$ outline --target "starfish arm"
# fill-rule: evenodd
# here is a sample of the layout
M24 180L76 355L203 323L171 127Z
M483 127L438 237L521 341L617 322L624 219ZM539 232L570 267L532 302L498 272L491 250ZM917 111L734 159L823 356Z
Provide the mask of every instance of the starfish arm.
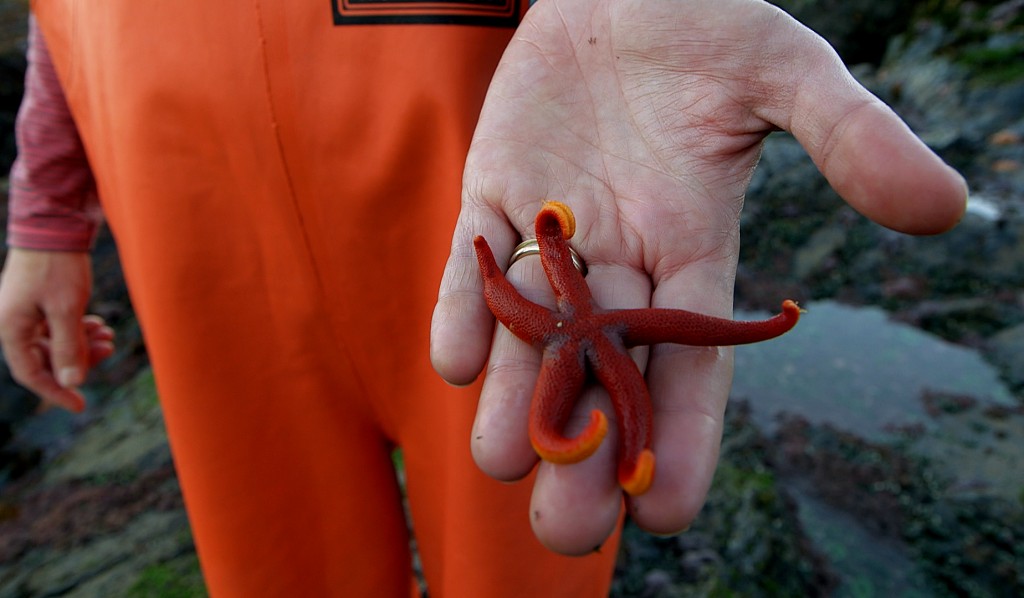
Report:
M782 303L782 312L769 319L757 321L736 321L683 310L654 308L603 312L598 317L610 327L620 327L624 344L629 347L662 343L672 343L696 346L725 346L755 343L780 336L794 327L799 319L801 310L795 302L787 300Z
M653 435L653 418L651 402L642 373L623 347L617 345L606 338L594 344L589 354L596 377L608 392L617 416L619 436L618 451L618 483L628 494L636 496L646 492L653 481L655 460L651 447Z
M568 438L563 435L564 428L570 417L576 400L583 388L586 378L583 358L578 342L567 341L556 349L547 349L545 353L531 405L529 417L529 433L532 445L539 456L546 461L562 464L575 463L584 460L595 452L605 437L608 427L607 417L598 409L591 410L590 420L586 428L574 438Z
M590 312L592 308L591 292L581 272L574 266L568 242L575 232L575 217L567 205L554 201L549 201L544 204L535 221L535 227L542 265L553 289L561 311L577 314Z
M474 245L480 270L484 280L484 298L489 308L496 318L519 338L534 344L542 342L554 329L552 314L549 310L524 298L507 279L498 266L491 250L483 236L477 236L474 240Z

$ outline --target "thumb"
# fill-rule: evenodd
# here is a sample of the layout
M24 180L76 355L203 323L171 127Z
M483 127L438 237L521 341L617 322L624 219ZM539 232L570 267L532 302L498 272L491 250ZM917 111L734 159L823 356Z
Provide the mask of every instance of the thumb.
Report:
M54 377L61 386L67 389L77 388L85 381L88 355L88 348L80 313L63 312L47 314L50 333L50 359Z
M796 135L835 190L858 211L880 224L899 231L914 234L936 234L952 228L961 218L966 207L967 189L964 179L929 149L892 110L873 97L857 105L841 107L837 103L824 111L833 113L822 117L835 119L831 130L819 126L797 127L809 133Z
M857 82L828 44L817 38L817 51L801 53L792 68L779 70L781 85L792 92L792 100L779 108L767 120L793 133L837 193L859 212L883 226L910 234L937 234L955 226L966 209L967 188L963 177L931 151L892 110Z

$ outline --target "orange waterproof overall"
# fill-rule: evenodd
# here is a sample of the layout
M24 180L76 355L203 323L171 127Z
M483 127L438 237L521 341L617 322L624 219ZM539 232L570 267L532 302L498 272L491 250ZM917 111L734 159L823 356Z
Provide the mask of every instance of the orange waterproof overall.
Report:
M390 456L393 445L403 446L412 519L431 596L594 596L606 593L616 550L613 542L591 557L572 559L546 552L532 536L528 520L529 481L509 486L487 479L471 462L469 439L478 388L448 388L430 368L427 355L429 320L458 208L462 165L488 81L522 7L497 1L251 0L247 1L37 0L34 5L98 181L103 207L120 249L130 291L147 339L180 478L206 580L214 597L408 596L412 569L401 498Z

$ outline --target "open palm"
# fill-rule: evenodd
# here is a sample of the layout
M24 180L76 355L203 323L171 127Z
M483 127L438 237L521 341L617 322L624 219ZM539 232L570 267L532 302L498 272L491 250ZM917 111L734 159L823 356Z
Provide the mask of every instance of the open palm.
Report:
M543 199L557 199L573 207L578 229L572 243L589 265L588 280L597 302L606 308L671 307L730 317L743 197L766 134L777 129L792 131L842 198L876 222L908 233L936 233L953 226L963 212L965 195L963 180L925 147L891 111L854 81L827 43L766 2L748 0L542 0L527 14L494 75L467 162L462 207L432 326L432 358L439 373L452 383L468 383L488 364L473 436L473 454L482 470L503 481L523 478L537 463L526 432L528 408L541 354L498 327L483 302L472 244L475 234L486 237L501 264L521 238L532 236L532 221ZM660 345L634 354L646 373L655 412L654 449L659 465L651 491L627 501L633 519L651 531L670 534L686 527L701 507L714 470L732 371L731 350ZM615 480L613 437L591 459L572 465L541 464L530 511L537 536L552 549L571 554L593 550L615 527L623 499ZM538 260L523 260L507 273L515 285L537 301L551 301ZM606 397L592 390L581 402L602 404ZM578 409L585 423L589 405Z

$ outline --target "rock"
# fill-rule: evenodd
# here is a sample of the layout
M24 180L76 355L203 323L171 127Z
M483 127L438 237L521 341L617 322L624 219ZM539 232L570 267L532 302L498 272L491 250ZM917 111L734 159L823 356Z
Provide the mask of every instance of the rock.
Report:
M193 552L192 543L185 514L179 511L143 513L118 533L102 537L70 550L40 549L30 553L14 566L0 564L0 598L20 598L26 596L61 596L81 598L94 597L125 596L138 582L141 574L152 563L167 562Z
M644 587L641 595L646 598L655 598L663 596L671 596L672 579L670 574L660 569L653 569L644 576Z
M1018 439L1024 421L1022 408L983 408L970 396L933 396L923 398L936 404L934 424L911 431L900 442L872 443L828 425L814 425L800 418L787 419L769 445L768 461L776 465L779 474L796 493L810 493L810 501L800 498L801 511L818 503L817 524L836 528L818 540L838 545L836 565L847 593L864 581L880 595L891 595L885 588L900 589L908 595L933 594L992 596L1017 596L1024 590L1024 578L1018 565L1024 554L1024 510L1019 483L1024 462ZM881 551L889 556L867 572L857 555L875 556Z
M696 582L706 578L714 574L722 566L722 558L716 551L709 549L704 549L685 552L680 559L680 566L681 576L683 580L691 582Z
M800 595L804 596L823 595L831 586L831 578L822 560L810 549L790 503L778 487L776 478L764 458L766 440L750 422L748 412L740 405L733 405L728 412L720 465L703 511L689 530L675 538L659 538L646 535L630 523L626 527L611 596ZM656 571L653 581L646 576L650 571ZM645 594L652 587L657 587L657 593Z
M832 218L842 202L796 140L788 134L773 134L766 139L761 159L754 173L747 193L741 219L742 241L740 260L744 267L766 273L776 280L799 280L792 272L795 251ZM813 263L803 268L814 268Z
M968 176L972 189L990 191L999 175L1017 176L1014 171L989 172L993 158L1012 161L1020 157L1014 144L993 145L989 140L1008 141L1017 132L1024 117L1020 110L1024 97L1024 23L1014 0L987 11L980 9L977 3L945 3L954 9L935 18L919 20L916 27L894 38L878 71L867 83L872 90L890 104L932 148ZM997 19L988 16L999 12L1013 16ZM1006 155L987 156L993 150Z
M863 62L878 63L884 54L890 38L906 30L916 6L922 2L879 2L871 0L772 0L772 2L826 38L847 63L854 64Z
M89 408L98 411L68 450L43 465L43 471L24 476L5 489L0 518L0 598L55 595L84 597L131 596L134 587L142 597L153 576L166 575L168 571L179 571L190 583L188 596L204 596L188 523L173 468L151 372L146 370L107 399Z
M171 457L151 370L146 369L130 383L118 390L111 400L111 407L102 414L102 425L94 425L84 431L71 448L49 465L44 477L45 484L50 485L70 480L115 478L130 479L138 472L152 470L171 463Z
M35 412L39 401L29 392L13 380L6 362L0 360L0 426L12 426L28 417ZM0 433L0 449L7 441ZM0 463L0 469L2 469L2 463Z
M847 231L841 227L835 226L829 226L815 231L804 245L796 251L793 261L793 275L801 280L807 279L812 275L826 269L831 269L835 267L835 254L847 243Z
M965 298L931 300L927 299L916 301L906 310L898 314L900 320L937 335L949 341L975 345L982 343L980 339L1022 321L1024 317L1020 308L1007 301L988 296L977 296Z
M986 354L989 360L999 368L1004 378L1011 387L1019 391L1024 390L1024 323L1002 331L988 339L986 347Z

